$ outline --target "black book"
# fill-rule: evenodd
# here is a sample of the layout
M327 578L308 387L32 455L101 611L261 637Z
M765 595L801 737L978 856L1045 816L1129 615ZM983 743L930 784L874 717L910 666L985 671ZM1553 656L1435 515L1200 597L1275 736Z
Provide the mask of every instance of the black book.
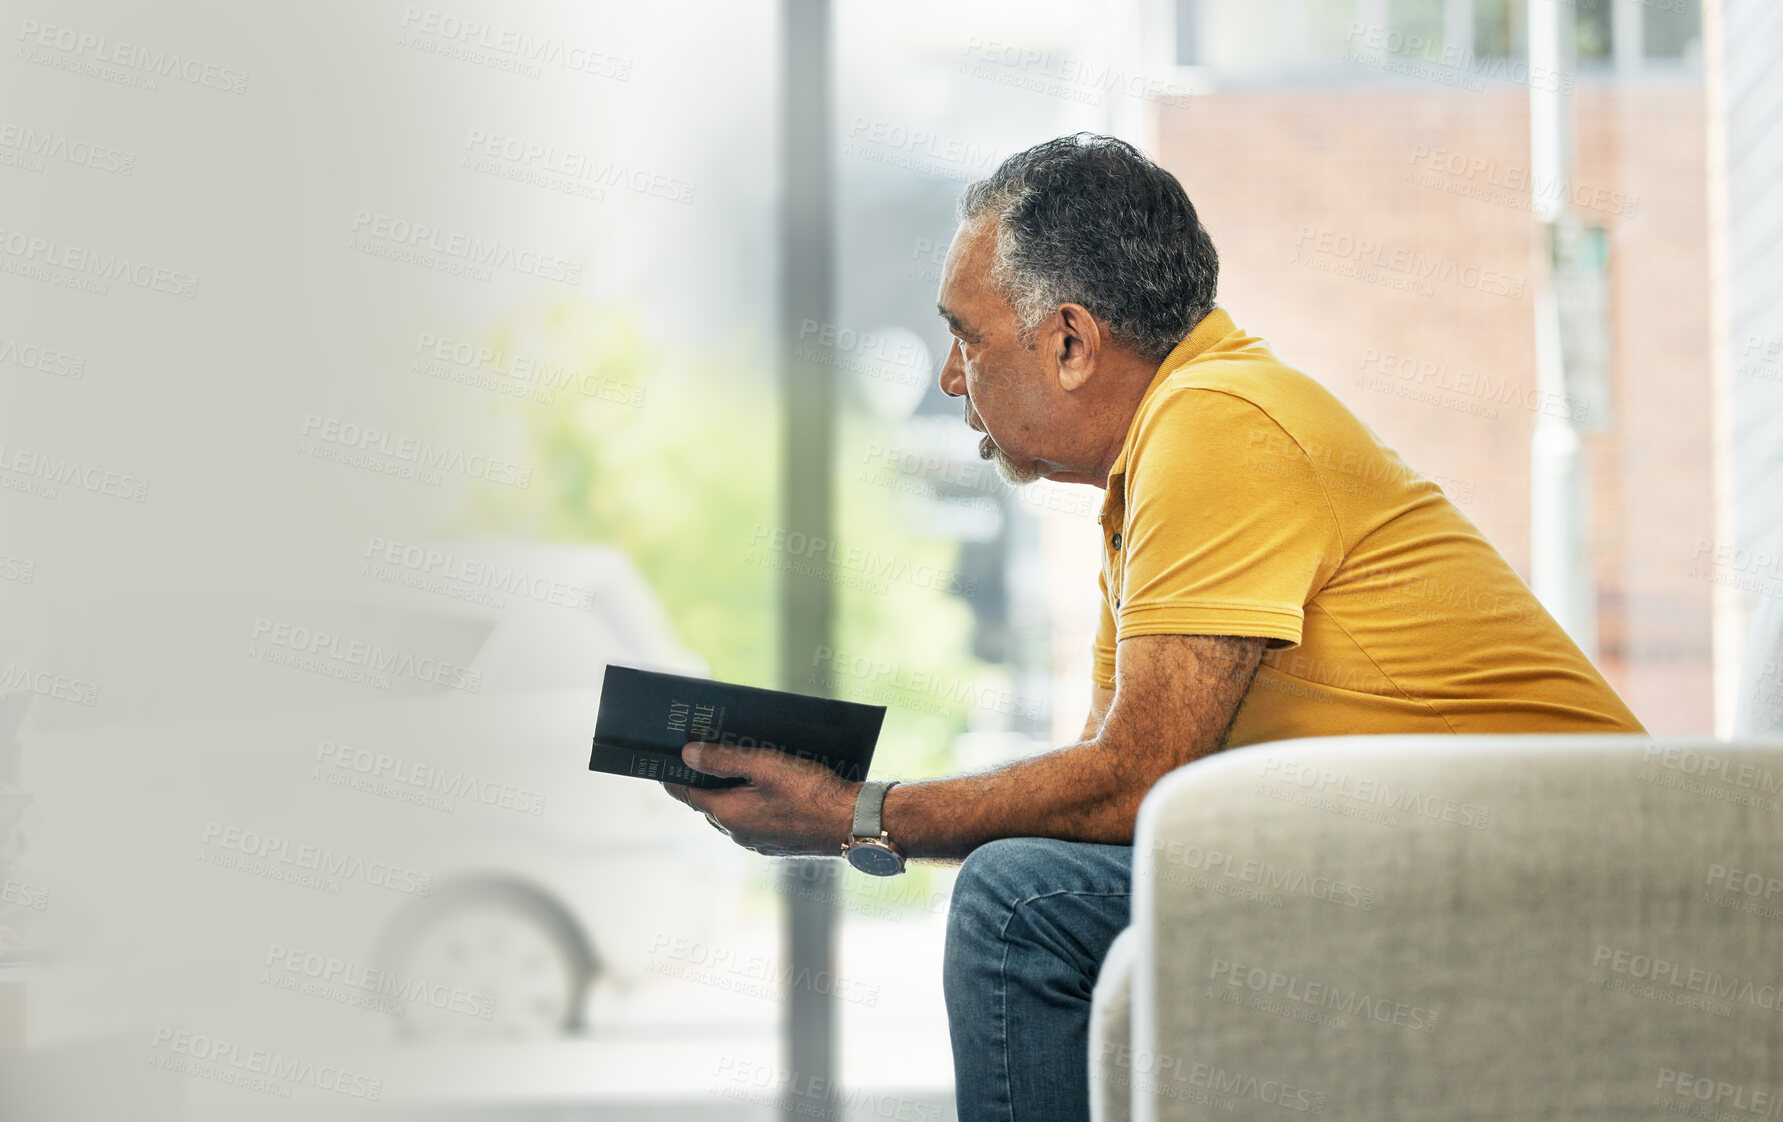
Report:
M690 741L707 741L754 749L773 749L821 763L843 778L856 781L866 779L886 708L646 670L608 665L605 673L589 769L703 788L741 786L743 779L713 777L689 768L681 761L681 750Z

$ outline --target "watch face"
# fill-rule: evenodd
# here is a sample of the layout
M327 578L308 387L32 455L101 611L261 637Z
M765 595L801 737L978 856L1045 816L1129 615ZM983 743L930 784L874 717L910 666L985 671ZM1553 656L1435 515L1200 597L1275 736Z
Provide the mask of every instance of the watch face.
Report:
M882 845L872 844L858 844L849 848L846 855L849 863L857 870L871 875L882 876L894 875L902 871L902 864L897 854Z

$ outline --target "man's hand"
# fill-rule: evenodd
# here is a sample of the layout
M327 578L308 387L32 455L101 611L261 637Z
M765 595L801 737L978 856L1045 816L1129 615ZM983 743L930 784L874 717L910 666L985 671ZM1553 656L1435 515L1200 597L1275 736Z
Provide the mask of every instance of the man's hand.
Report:
M663 788L674 798L703 813L741 846L768 855L836 855L849 839L854 803L862 784L844 780L824 766L771 749L749 749L696 741L685 746L681 757L688 766L709 775L747 778L747 785L707 790L665 783Z

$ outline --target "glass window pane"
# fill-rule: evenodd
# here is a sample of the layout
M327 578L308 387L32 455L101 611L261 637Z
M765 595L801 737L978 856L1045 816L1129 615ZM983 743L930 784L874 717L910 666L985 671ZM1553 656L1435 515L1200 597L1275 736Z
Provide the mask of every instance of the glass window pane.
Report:
M1571 0L1576 8L1575 37L1576 57L1582 62L1609 58L1613 48L1611 24L1615 8L1629 9L1630 5L1624 0L1583 0Z
M1641 6L1644 37L1644 52L1647 57L1658 59L1699 58L1701 53L1701 15L1700 0L1655 0Z
M1521 57L1526 49L1527 7L1521 0L1475 0L1474 17L1475 55L1482 57Z
M1439 45L1443 42L1444 22L1444 0L1389 0L1389 24L1395 31L1403 33L1408 38L1415 37L1426 43ZM1433 50L1441 51L1439 46Z

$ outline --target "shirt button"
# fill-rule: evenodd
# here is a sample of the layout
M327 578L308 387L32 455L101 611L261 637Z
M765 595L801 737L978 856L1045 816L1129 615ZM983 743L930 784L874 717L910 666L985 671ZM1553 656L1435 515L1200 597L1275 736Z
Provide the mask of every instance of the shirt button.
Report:
M1117 597L1115 600L1115 607L1118 609L1121 605L1121 598Z
M1113 535L1111 543L1113 549L1118 550L1121 548L1122 540L1122 535L1118 532Z

